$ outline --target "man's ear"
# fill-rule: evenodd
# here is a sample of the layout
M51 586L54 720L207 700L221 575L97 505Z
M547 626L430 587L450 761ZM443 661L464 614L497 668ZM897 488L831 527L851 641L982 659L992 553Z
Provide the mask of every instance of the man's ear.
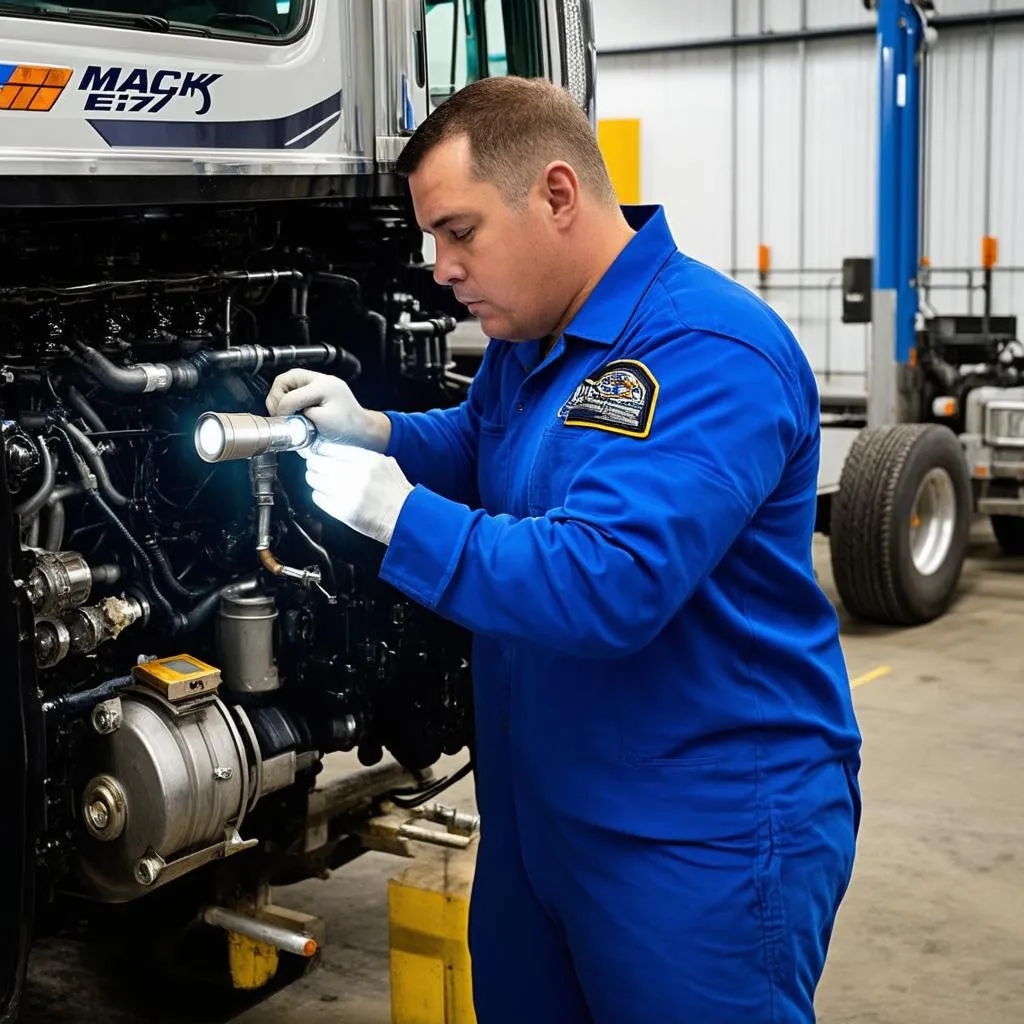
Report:
M542 183L545 200L557 225L568 226L576 217L580 203L580 183L575 171L569 164L563 161L555 161L547 166L542 175Z

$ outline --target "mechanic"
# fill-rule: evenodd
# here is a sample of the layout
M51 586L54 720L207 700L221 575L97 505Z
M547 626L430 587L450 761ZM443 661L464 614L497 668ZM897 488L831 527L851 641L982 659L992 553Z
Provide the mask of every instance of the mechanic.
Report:
M306 476L321 510L387 546L379 575L400 591L474 633L475 771L482 830L471 906L470 945L480 1023L809 1022L838 907L851 879L859 814L860 741L834 610L816 582L812 562L820 410L814 373L785 323L751 291L677 250L661 207L620 209L590 123L563 90L538 81L492 77L459 91L422 123L400 158L420 225L436 239L436 275L477 318L490 340L466 400L455 408L411 414L365 410L338 378L297 369L278 376L267 399L271 415L303 411L330 441L307 456Z

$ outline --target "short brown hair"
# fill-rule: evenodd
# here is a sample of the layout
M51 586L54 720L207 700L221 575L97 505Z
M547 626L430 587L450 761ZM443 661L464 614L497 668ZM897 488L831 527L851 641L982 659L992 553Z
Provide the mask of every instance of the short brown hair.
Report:
M404 177L413 173L430 150L441 142L464 135L468 140L476 179L495 184L508 206L522 206L538 174L552 161L563 160L573 167L583 187L607 204L616 204L615 192L589 119L566 90L543 79L504 76L482 79L455 92L422 123L410 139L397 161L396 172Z

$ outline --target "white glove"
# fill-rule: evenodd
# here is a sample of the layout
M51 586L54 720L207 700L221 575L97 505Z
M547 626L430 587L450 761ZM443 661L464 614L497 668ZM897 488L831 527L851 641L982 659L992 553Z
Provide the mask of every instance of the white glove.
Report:
M384 451L390 438L390 422L384 414L370 412L361 406L346 383L338 377L297 367L276 377L265 402L270 415L285 416L302 412L316 427L319 435L323 440L358 445Z
M400 469L395 459L363 448L321 441L312 448L299 453L307 460L306 480L311 488L314 503L329 515L362 534L386 545L390 543L401 509L413 488Z

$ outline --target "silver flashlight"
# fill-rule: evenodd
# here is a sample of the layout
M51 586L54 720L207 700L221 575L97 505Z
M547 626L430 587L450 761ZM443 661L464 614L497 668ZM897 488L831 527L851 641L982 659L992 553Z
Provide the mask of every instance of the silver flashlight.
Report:
M209 463L252 458L268 452L296 451L310 446L317 438L316 426L302 415L264 417L248 413L228 413L204 412L197 421L194 433L194 443L200 458Z

